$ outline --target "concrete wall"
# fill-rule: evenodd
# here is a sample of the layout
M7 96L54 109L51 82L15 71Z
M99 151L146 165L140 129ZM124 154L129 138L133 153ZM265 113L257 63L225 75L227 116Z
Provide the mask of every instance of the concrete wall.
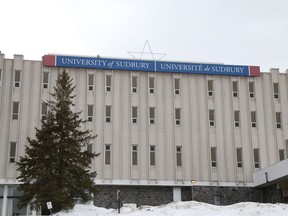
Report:
M283 149L286 153L285 141L288 136L288 120L287 73L281 73L276 69L272 69L270 73L262 73L260 77L215 76L207 75L166 73L151 73L131 71L114 71L93 69L71 68L66 68L76 86L75 111L83 110L82 119L88 119L88 105L93 105L93 121L88 123L83 127L91 129L93 133L99 135L93 144L93 150L102 154L92 162L93 170L97 170L98 174L96 182L101 185L117 185L130 184L134 185L177 186L190 186L192 179L197 181L196 186L209 186L213 185L226 186L253 186L253 172L257 170L254 165L253 149L259 149L260 169L279 161L279 150ZM0 62L1 76L0 99L0 167L0 184L17 183L15 179L17 175L15 163L9 162L10 148L10 142L17 142L16 151L16 161L23 154L27 136L34 136L35 131L34 127L40 127L41 101L51 99L49 92L53 91L57 74L64 68L52 67L42 67L42 61L26 61L22 55L15 55L14 59L7 59L1 54ZM19 120L12 120L12 105L14 101L19 102ZM111 144L111 164L105 164L105 144ZM132 165L132 145L138 145L137 165ZM242 148L242 167L237 167L236 154L236 148ZM156 165L150 165L150 145L155 146ZM216 148L216 167L211 167L210 147ZM155 107L155 124L149 124L149 107ZM138 107L138 114L137 123L132 123L131 112L133 106ZM111 122L105 122L105 106L111 106ZM209 126L209 110L215 110L215 126ZM240 127L234 127L234 110L240 112ZM177 167L176 159L177 151L176 147L181 147L182 165ZM111 91L107 92L105 86L107 75L112 76ZM175 108L181 109L180 126L175 123ZM43 72L49 73L48 89L43 88ZM257 127L251 127L251 111L256 111ZM149 77L155 77L154 93L149 92ZM273 83L279 83L279 98L274 98ZM21 71L20 85L15 87L15 71ZM93 91L88 89L88 75L93 74ZM132 76L137 77L137 92L132 92ZM276 112L281 112L281 128L276 127ZM208 96L208 80L212 80L213 84L212 95ZM233 94L232 81L237 82L238 89L236 98ZM249 81L254 83L254 97L250 98ZM174 83L177 78L180 84L179 94L175 94Z

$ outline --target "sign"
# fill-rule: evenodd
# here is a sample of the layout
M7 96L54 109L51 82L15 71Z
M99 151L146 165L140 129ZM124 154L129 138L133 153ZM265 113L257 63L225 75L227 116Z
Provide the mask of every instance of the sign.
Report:
M50 209L48 210L52 209L52 203L50 201L46 203L47 205L47 209Z
M156 72L181 73L198 74L240 76L260 76L260 67L258 66L225 65L223 64L207 64L195 63L175 62L153 61L140 60L118 59L85 57L54 55L45 55L43 58L43 65L53 67L63 67L84 68L99 69L112 70L116 70Z

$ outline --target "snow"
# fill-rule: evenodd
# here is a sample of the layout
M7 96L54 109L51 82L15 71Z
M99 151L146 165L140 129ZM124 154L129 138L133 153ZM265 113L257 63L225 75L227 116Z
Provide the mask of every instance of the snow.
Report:
M88 205L78 204L71 210L67 212L59 212L53 216L109 216L117 215L138 216L184 216L192 215L203 216L238 216L236 215L243 216L288 216L288 204L269 204L246 202L236 204L227 206L219 206L193 201L189 201L187 202L173 202L166 205L156 206L141 206L136 209L134 209L128 206L121 208L121 212L119 215L117 209L108 209L97 207L93 205Z

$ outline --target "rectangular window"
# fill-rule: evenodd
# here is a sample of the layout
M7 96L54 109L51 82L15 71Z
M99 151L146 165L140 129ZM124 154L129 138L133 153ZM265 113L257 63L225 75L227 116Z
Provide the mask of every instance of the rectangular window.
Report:
M153 125L154 123L155 125L155 107L149 107L149 124Z
M182 166L182 147L180 146L176 146L176 162L177 166Z
M174 91L175 95L179 95L180 93L180 79L179 78L175 78L174 81Z
M137 93L137 76L132 76L132 81L131 79L132 85L132 93Z
M273 83L274 94L274 98L277 99L279 98L279 83Z
M254 168L258 168L256 169L260 168L260 162L259 153L259 149L257 148L258 149L253 149L254 159Z
M181 109L179 108L175 108L175 121L176 125L180 125L181 123Z
M16 142L10 142L10 152L9 157L10 155L9 159L9 162L12 163L14 163L16 159Z
M16 87L20 87L20 83L21 71L19 70L15 70L14 85Z
M92 122L93 120L93 105L88 105L88 122Z
M155 149L156 147L152 145L150 147L150 164L151 166L155 166L156 162Z
M88 91L93 91L94 87L94 75L92 74L88 74Z
M281 128L281 112L276 112L276 126L277 128Z
M249 96L250 98L254 98L254 81L249 81Z
M138 107L132 107L132 122L133 124L137 124L138 120Z
M47 89L48 87L49 73L50 72L43 72L43 89Z
M106 106L106 122L109 123L111 122L111 106Z
M279 157L280 161L284 160L285 158L285 153L284 149L279 149Z
M285 140L285 144L286 152L286 158L288 158L288 140Z
M110 165L111 163L111 145L109 144L105 144L105 163L106 165Z
M236 110L238 111L234 111L234 126L236 127L240 127L240 111Z
M149 77L149 93L154 94L155 90L154 88L156 87L154 85L155 77Z
M215 127L215 111L216 110L212 109L210 110L209 111L209 123L210 127Z
M132 145L132 165L137 165L138 160L138 156L137 158L138 154L138 146L136 145Z
M112 84L111 86L112 82L112 76L110 75L106 75L106 92L110 92L112 88Z
M211 96L209 97L213 96L213 80L208 80L208 96Z
M242 148L237 148L236 151L237 162L237 166L238 168L242 168Z
M41 118L42 120L46 120L47 118L47 106L48 108L47 103L44 103L43 101L41 108Z
M233 97L238 97L238 81L233 81L232 84L232 92L233 90L232 94L233 92Z
M12 114L12 118L13 120L17 120L18 119L19 107L19 102L13 102Z
M94 144L91 143L87 144L87 151L90 153L94 152L93 151L93 145ZM92 163L92 159L91 158L90 165Z
M216 149L216 147L211 147L211 166L213 167L217 167L217 157L216 152L217 154Z
M256 119L257 121L256 116L256 111L251 111L251 127L256 127L257 126Z

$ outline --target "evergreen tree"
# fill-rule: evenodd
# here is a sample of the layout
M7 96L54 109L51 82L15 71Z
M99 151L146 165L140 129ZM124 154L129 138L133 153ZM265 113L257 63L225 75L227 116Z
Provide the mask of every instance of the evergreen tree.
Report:
M27 138L29 145L25 146L25 156L21 157L17 163L20 174L17 178L22 183L19 187L23 194L19 201L19 207L25 207L29 202L32 209L37 209L45 207L47 202L51 200L53 207L53 212L57 212L61 210L73 208L75 198L80 198L85 202L91 199L91 194L96 192L94 181L97 172L90 172L91 160L99 154L88 151L86 146L97 136L91 135L91 130L81 130L81 126L86 122L79 117L81 112L72 113L71 108L74 105L72 101L75 95L71 95L76 86L72 84L72 80L65 70L59 74L52 94L53 100L47 102L49 109L46 120L42 120L40 129L35 128L36 132L35 138Z

